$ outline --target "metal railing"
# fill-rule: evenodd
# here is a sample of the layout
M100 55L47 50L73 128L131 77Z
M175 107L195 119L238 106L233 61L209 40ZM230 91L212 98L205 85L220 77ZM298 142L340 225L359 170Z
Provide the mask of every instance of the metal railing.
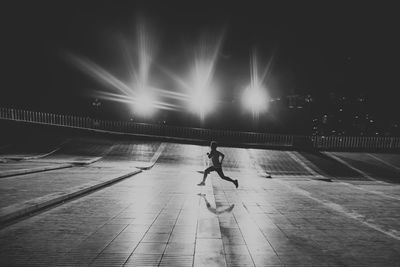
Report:
M344 137L332 136L312 136L290 135L275 134L221 130L172 126L154 124L138 123L130 121L113 121L93 119L93 118L33 111L9 108L0 108L0 119L52 125L74 128L87 129L138 135L165 137L180 139L195 140L203 140L207 141L212 140L221 141L226 143L247 144L251 144L275 147L293 147L312 148L322 150L361 150L400 151L400 137L362 137L348 136Z
M370 137L348 136L313 136L312 141L313 147L320 150L351 150L382 151L400 151L400 137Z

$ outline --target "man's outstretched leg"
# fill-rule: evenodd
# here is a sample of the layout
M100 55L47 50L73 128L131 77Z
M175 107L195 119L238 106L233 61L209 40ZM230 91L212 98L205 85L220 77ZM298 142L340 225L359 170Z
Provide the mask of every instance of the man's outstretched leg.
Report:
M225 176L222 170L222 168L218 169L220 168L216 169L217 172L220 177L224 180L232 182L235 186L237 189L238 187L238 180L234 180L227 176Z
M198 185L200 186L204 186L205 184L205 183L207 176L210 172L215 170L216 169L212 166L211 166L207 168L204 172L202 183L201 181Z

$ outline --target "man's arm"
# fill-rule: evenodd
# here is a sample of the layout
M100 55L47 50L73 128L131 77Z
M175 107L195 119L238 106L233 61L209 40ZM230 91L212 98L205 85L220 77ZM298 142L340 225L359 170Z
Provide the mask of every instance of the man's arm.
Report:
M223 160L225 156L223 153L219 152L221 159L220 163L222 164Z

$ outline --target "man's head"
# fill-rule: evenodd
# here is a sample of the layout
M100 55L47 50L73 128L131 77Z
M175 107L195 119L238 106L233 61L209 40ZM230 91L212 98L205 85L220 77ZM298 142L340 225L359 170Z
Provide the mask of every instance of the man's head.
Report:
M216 141L212 141L210 145L211 149L214 150L217 148L217 142Z

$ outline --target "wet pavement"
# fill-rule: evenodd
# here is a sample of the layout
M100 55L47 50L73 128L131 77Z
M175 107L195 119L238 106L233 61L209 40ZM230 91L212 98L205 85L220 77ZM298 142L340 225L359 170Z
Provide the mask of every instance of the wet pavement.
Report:
M11 185L16 190L2 195L1 203L4 207L48 194L52 188L61 190L81 183L94 182L104 176L114 177L123 173L130 162L155 162L154 166L137 174L18 220L0 228L0 266L396 266L400 261L400 190L398 170L400 155L388 154L338 153L329 152L320 154L291 151L227 148L219 149L225 154L224 171L226 175L239 180L239 189L221 179L214 172L209 176L205 186L197 186L203 175L197 172L207 167L207 147L169 143L121 142L112 145L107 153L100 149L91 156L104 153L99 161L85 166L0 179L0 190L7 191ZM316 179L321 176L332 178L332 183ZM272 179L264 177L267 172L272 173ZM356 159L363 164L355 164Z

